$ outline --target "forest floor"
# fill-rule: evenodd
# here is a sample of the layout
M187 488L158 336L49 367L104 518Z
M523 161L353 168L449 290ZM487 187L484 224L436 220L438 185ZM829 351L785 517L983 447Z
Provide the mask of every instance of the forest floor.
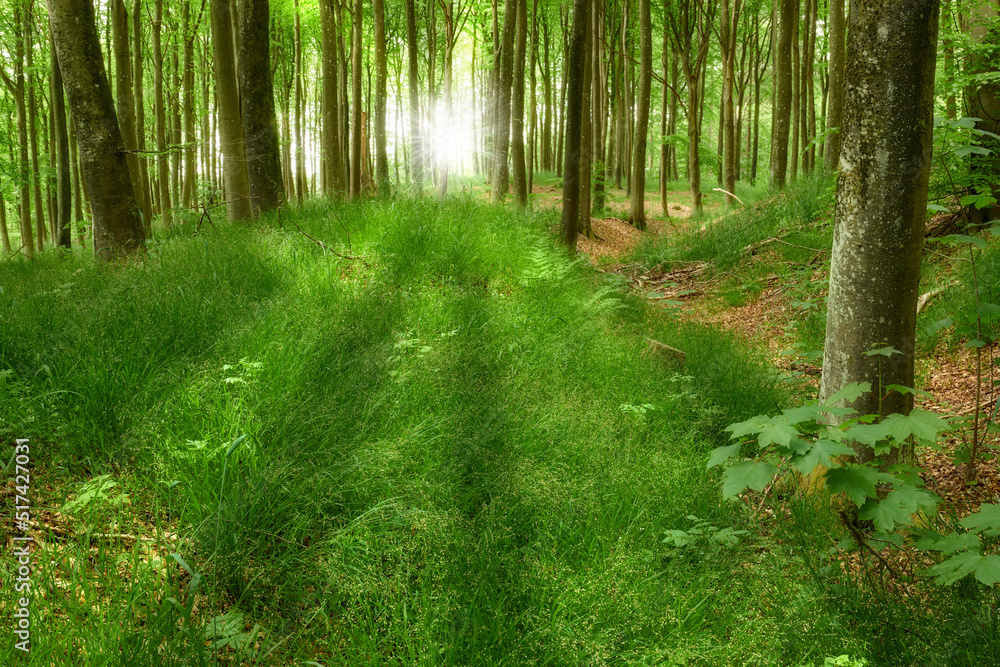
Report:
M785 261L774 248L787 242L776 236L748 245L743 260L726 272L715 271L708 261L668 262L654 266L636 260L636 250L643 244L655 245L706 232L706 225L717 225L722 218L691 220L691 207L679 202L690 201L690 190L668 190L670 217L664 217L658 192L647 192L647 229L642 232L627 222L628 203L623 190L608 193L618 201L608 205L610 216L590 220L597 238L578 237L578 248L599 271L619 274L652 303L679 312L682 318L728 331L765 352L772 365L818 393L821 370L820 353L803 342L796 327L805 311L813 311L826 297L829 274L829 256L825 249L805 248L814 254L793 274L776 269ZM915 406L965 421L962 426L949 434L941 450L922 448L917 452L927 486L945 500L944 509L961 518L977 510L983 502L1000 502L1000 469L994 457L1000 449L1000 430L991 426L997 415L1000 355L996 343L980 349L980 429L981 455L972 483L967 482L968 463L962 462L972 440L972 418L976 411L977 350L961 344L966 340L940 338L932 343L923 342L916 359L917 388L927 393L916 396ZM957 273L965 260L955 256L960 248L950 254L924 253L933 266L931 285L925 276L922 290L926 303L939 298L942 303L955 296L946 291L957 284ZM542 202L559 206L549 187L542 190ZM939 235L939 218L928 222L928 236ZM717 201L707 209L718 215L722 207ZM827 223L832 222L832 209L824 212Z

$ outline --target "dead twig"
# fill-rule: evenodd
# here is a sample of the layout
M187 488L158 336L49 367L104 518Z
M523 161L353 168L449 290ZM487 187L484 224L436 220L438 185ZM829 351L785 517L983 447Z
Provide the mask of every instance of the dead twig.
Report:
M351 254L343 254L331 249L328 245L303 231L296 222L292 220L293 224L299 232L301 234L321 247L324 252L332 254L342 259L359 261L369 268L372 265L363 257Z

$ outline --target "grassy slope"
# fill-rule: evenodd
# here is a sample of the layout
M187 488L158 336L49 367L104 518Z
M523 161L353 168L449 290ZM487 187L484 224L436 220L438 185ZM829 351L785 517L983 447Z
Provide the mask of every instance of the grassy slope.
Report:
M224 614L217 636L236 637L218 657L264 664L553 664L821 664L825 655L866 655L882 664L916 664L933 649L944 656L983 641L970 610L967 630L948 634L934 629L951 607L929 616L892 600L875 608L842 584L821 587L801 554L825 549L817 516L802 507L789 520L760 526L738 507L724 504L704 462L725 424L776 408L786 399L759 358L718 332L673 321L553 250L544 230L556 221L544 214L528 219L466 201L437 204L399 201L330 208L314 206L293 215L304 230L334 247L346 241L371 264L335 257L279 220L255 229L210 228L156 245L143 265L108 270L77 257L0 265L0 437L32 437L34 511L42 526L35 556L34 664L120 655L126 664L210 663L214 656L205 639L213 614ZM686 549L662 544L664 530L692 528L692 515L720 527L751 528L754 536L732 547L697 539ZM688 351L683 372L641 357L645 335ZM108 533L142 534L153 541L115 541ZM0 565L6 581L15 565L6 557ZM6 591L0 605L9 618L11 597ZM10 505L4 507L4 531L11 530ZM78 504L60 512L68 493Z

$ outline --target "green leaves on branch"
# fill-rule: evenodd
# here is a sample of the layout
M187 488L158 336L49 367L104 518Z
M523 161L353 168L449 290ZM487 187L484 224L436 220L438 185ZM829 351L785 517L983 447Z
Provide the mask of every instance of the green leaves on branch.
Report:
M775 416L760 415L726 427L735 443L714 449L708 461L708 468L732 464L722 472L722 491L725 498L734 498L748 489L761 492L784 475L797 474L807 477L822 474L829 492L843 494L861 520L870 521L880 541L900 547L908 534L921 536L915 545L922 550L939 551L948 558L928 570L939 584L949 585L970 574L985 585L1000 583L1000 555L990 554L983 538L1000 538L1000 505L984 504L979 512L960 521L966 532L943 535L915 528L915 518L935 515L940 499L924 487L919 468L907 465L883 466L877 457L910 442L935 446L941 433L950 426L950 421L928 411L915 409L908 415L892 414L877 422L875 415L857 416L855 411L835 404L854 401L872 389L866 382L847 386L822 405L809 405L788 409ZM853 460L857 448L872 448L877 458L862 464ZM831 415L850 417L837 425L828 423ZM888 391L919 393L903 386L889 386ZM889 348L872 352L887 355L895 353ZM752 457L744 457L744 450L755 452Z

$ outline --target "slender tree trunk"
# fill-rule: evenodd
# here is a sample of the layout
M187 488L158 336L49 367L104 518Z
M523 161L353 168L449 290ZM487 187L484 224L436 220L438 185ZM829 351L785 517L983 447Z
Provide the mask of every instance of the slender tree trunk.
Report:
M69 139L67 129L67 122L64 99L63 83L55 48L50 33L51 98L51 111L54 132L57 203L56 208L54 241L61 247L69 248L71 244L71 197L72 193ZM3 231L6 235L6 225Z
M594 238L591 220L591 201L592 185L591 172L593 157L592 149L593 121L591 109L592 91L592 65L593 51L592 44L595 39L593 22L592 18L595 10L595 0L590 0L590 7L588 12L583 81L583 96L581 114L581 129L580 168L578 220L577 228L578 232L588 238Z
M735 52L738 38L737 33L741 8L741 0L722 0L720 37L723 65L723 76L722 93L724 116L724 151L722 173L726 207L735 205L735 196L737 163L737 144L735 111L733 99L733 88L736 75L735 68Z
M163 88L163 58L161 44L162 14L162 0L155 0L154 5L153 37L154 89L154 109L156 124L155 132L156 136L158 184L159 192L159 208L161 217L165 230L169 230L172 225L172 212L170 192L169 165L167 150L167 136L165 98Z
M584 91L584 70L586 57L587 29L590 0L574 0L572 30L566 70L567 81L566 132L566 144L563 186L563 205L562 218L564 243L575 253L577 243L577 226L579 210L579 188L582 111Z
M512 83L512 143L511 158L513 166L513 183L516 205L522 209L527 209L527 181L525 159L524 132L524 83L527 29L527 0L515 0L517 5L516 34Z
M421 195L423 178L422 161L422 155L423 149L420 130L420 118L418 60L418 51L414 0L406 0L406 8L408 60L410 133L410 149L411 173L414 190L417 196Z
M354 7L352 21L352 121L352 131L350 197L355 200L361 196L362 130L362 36L362 0L354 0Z
M145 237L139 210L133 192L109 84L104 70L93 8L89 0L49 0L48 6L51 29L73 118L78 127L83 171L90 197L93 216L96 256L102 260L113 260L134 252L144 247Z
M375 120L375 143L376 147L375 162L375 180L379 195L388 196L390 192L387 152L387 137L386 124L387 102L387 75L384 0L374 0L374 21L375 43L376 77L375 106L374 112ZM448 73L450 78L451 63L448 62ZM448 103L450 107L450 89Z
M649 110L651 98L652 66L652 36L650 0L639 0L640 60L640 69L637 96L637 113L632 165L632 192L629 223L639 229L646 230L645 201L645 184L646 138L648 131Z
M323 95L323 161L326 178L327 195L334 197L341 196L347 189L343 162L341 158L341 137L339 117L339 95L337 45L338 26L332 0L320 0L322 43Z
M27 100L29 143L31 164L32 186L35 208L35 237L38 252L43 251L46 234L44 206L41 190L41 174L39 170L37 120L37 108L35 90L35 74L33 60L33 24L31 12L31 5L28 5L29 10L25 15L25 38L27 42L26 57L26 73L28 77Z
M226 193L227 213L230 221L246 220L252 216L252 211L242 122L239 105L239 93L235 57L235 48L232 31L231 10L232 0L211 0L210 10L213 56L218 102L219 130L223 159L223 180Z
M134 47L133 55L134 59L133 71L137 149L139 153L139 172L138 185L134 185L134 189L138 198L147 238L152 238L152 200L147 160L145 156L146 146L145 104L144 93L144 50L142 46L142 0L133 0L132 27L132 40Z
M239 0L240 31L238 63L241 103L252 210L255 216L277 208L285 203L285 194L282 183L279 141L270 64L269 33L269 0Z
M19 218L22 248L29 259L34 257L35 251L34 230L31 223L30 174L30 166L28 150L28 125L24 65L28 18L22 13L20 4L15 2L13 20L16 27L13 89L17 114L17 141L18 149L17 164L18 168Z
M776 7L777 19L775 24L777 32L774 55L774 94L772 144L770 167L770 181L773 188L784 189L788 167L788 144L792 104L792 74L791 53L795 0L779 0L780 4Z
M132 78L132 57L129 40L130 26L124 0L112 0L110 10L112 21L112 33L115 58L116 109L126 154L126 161L137 202L142 200L138 188L141 183L140 159L137 153L138 146ZM147 222L143 219L143 229Z
M517 5L515 0L505 0L504 21L501 49L501 64L498 93L496 97L497 110L496 151L496 165L492 195L493 201L499 202L505 199L509 189L509 162L511 110L511 100L514 53L514 42L517 14Z

